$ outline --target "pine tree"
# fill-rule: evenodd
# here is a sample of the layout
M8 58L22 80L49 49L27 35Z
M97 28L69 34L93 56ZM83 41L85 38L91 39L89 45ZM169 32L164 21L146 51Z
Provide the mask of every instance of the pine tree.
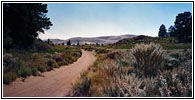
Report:
M159 29L159 33L158 36L161 37L166 37L167 32L166 28L164 24L162 24Z
M23 46L25 47L31 45L29 44L33 44L34 40L38 37L39 33L44 33L44 29L45 30L49 29L52 24L49 18L47 18L46 13L48 12L47 8L47 4L35 3L3 3L3 30L4 37L3 37L6 44L4 45L14 45Z
M183 12L185 13L181 13L176 16L175 25L176 31L175 29L174 37L175 37L181 42L192 42L192 14L189 12Z
M80 44L78 40L77 42L77 46L81 45Z
M67 46L70 46L71 45L71 41L70 40L67 42Z

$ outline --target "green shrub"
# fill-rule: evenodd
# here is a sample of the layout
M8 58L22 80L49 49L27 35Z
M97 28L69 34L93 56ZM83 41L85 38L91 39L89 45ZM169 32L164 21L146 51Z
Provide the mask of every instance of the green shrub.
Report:
M8 84L13 81L16 80L17 76L17 74L13 72L10 72L3 74L3 82L4 84Z
M4 68L3 66L3 72L6 73L12 71L13 72L17 72L18 68L19 69L21 65L21 62L17 59L19 58L14 58L12 54L6 53L3 55L3 64Z
M57 62L63 62L63 60L64 60L62 56L55 54L53 57L53 59Z
M51 59L47 61L47 68L46 66L47 71L49 71L53 69L54 68L58 68L59 67L55 60Z
M81 53L79 52L74 52L73 55L75 57L80 57L81 55Z
M32 70L32 74L33 76L37 76L38 74L38 69L37 68L33 68Z
M138 74L143 75L147 77L148 76L155 76L157 73L158 68L159 70L159 66L163 66L160 64L162 64L164 57L164 51L161 46L153 43L147 44L143 44L144 43L140 44L136 44L134 48L132 49L132 53L136 60L137 67L136 68L138 72L139 70Z
M27 67L21 67L19 71L19 75L22 77L26 78L26 77L31 75L31 69Z
M105 53L105 54L109 52L109 50L100 48L101 49L96 49L96 53Z
M43 72L47 71L46 70L46 67L42 66L38 66L38 71Z
M47 51L52 49L52 46L46 43L41 42L39 41L35 41L35 44L34 44L36 47L37 51Z

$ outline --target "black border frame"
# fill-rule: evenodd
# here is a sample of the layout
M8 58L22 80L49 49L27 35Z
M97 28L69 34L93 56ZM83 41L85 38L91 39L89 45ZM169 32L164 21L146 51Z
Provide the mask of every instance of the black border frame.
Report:
M3 15L2 17L3 10L2 12L3 4L4 2L13 3L11 2L16 2L20 3L25 2L32 2L39 3L50 2L57 3L55 2L60 2L64 3L69 2L77 3L82 2L98 2L96 3L101 2L107 2L111 3L116 2L130 2L128 3L135 2L133 3L138 2L142 2L144 3L149 2L154 3L158 2L159 4L159 2L164 3L170 2L181 3L192 3L192 7L193 11L192 9L193 21L193 27L192 31L193 41L192 45L193 49L193 61L194 59L194 1L1 1L1 70L2 72L3 62L2 64L3 60L2 62L3 56L3 47L2 42L3 44L3 36L2 38L3 31L2 33L3 25L2 21L3 17L2 19ZM133 97L124 97L126 98L120 97L108 97L110 98L106 97L81 97L83 98L77 97L59 97L57 98L53 97L55 98L49 97L28 97L30 98L24 97L3 97L3 92L2 88L3 86L2 81L2 77L3 73L1 73L1 99L194 99L194 70L193 66L194 64L194 60L193 63L192 67L193 73L193 91L192 98L188 97L173 97L175 98L169 97L164 98L158 97L135 97L137 98Z

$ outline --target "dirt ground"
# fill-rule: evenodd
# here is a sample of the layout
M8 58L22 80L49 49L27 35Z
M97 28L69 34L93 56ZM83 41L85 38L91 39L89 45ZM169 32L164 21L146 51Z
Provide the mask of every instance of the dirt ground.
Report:
M26 78L24 82L20 81L23 79L19 78L13 82L9 85L3 85L3 96L6 97L61 97L67 95L67 94L71 89L71 83L74 83L80 75L81 72L85 70L87 70L87 68L95 62L96 58L94 53L92 52L82 50L82 55L77 61L72 64L65 66L63 66L57 69L55 69L49 72L45 72L40 76L31 76L27 78Z

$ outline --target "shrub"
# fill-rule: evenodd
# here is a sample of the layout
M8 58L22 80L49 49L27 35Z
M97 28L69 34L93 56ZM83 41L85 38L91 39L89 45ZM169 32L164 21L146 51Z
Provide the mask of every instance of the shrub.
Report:
M61 55L55 54L53 57L53 58L56 62L57 64L56 68L58 68L60 66L64 65L64 59Z
M49 71L53 69L54 68L58 68L59 67L55 60L51 59L50 58L47 62L47 68L46 66L47 71Z
M3 76L3 82L4 84L8 84L13 81L16 80L17 76L17 74L13 72L7 72L9 73L5 73Z
M157 71L161 65L163 61L164 57L163 58L164 54L164 51L160 45L152 43L148 44L144 44L143 43L139 44L136 44L134 48L132 49L132 53L134 56L136 60L137 67L137 71L139 70L138 74L142 75L142 74L147 77L148 76L155 76L157 73Z
M32 72L30 68L26 67L21 67L19 71L19 75L22 77L26 78L26 77L31 75L31 71Z
M112 53L108 53L107 56L108 58L112 59L116 59L119 54L120 56L119 52L110 52Z
M96 53L108 53L110 51L106 49L103 49L99 48L101 49L96 49Z
M13 72L17 72L18 68L19 69L21 65L21 62L17 59L19 58L14 58L12 54L7 53L3 55L3 67L4 65L3 69L4 73L12 71Z
M47 69L43 66L38 66L38 71L43 72L47 71L45 70Z
M89 91L91 83L91 78L87 78L86 76L85 80L81 81L83 82L77 83L77 84L73 86L73 91L76 93L73 95L78 96L88 96L89 95Z
M80 57L81 55L81 53L79 52L74 52L73 55L75 57Z
M35 44L33 45L35 45L37 50L40 51L45 51L53 49L52 48L52 46L46 43L41 42L39 41L35 41Z
M63 62L63 57L59 55L55 54L53 57L53 59L57 62Z
M176 67L180 64L178 59L174 58L175 57L166 56L165 59L165 68L168 69L173 69L171 68Z
M32 74L33 76L37 76L38 74L38 69L37 68L33 68L32 70Z

